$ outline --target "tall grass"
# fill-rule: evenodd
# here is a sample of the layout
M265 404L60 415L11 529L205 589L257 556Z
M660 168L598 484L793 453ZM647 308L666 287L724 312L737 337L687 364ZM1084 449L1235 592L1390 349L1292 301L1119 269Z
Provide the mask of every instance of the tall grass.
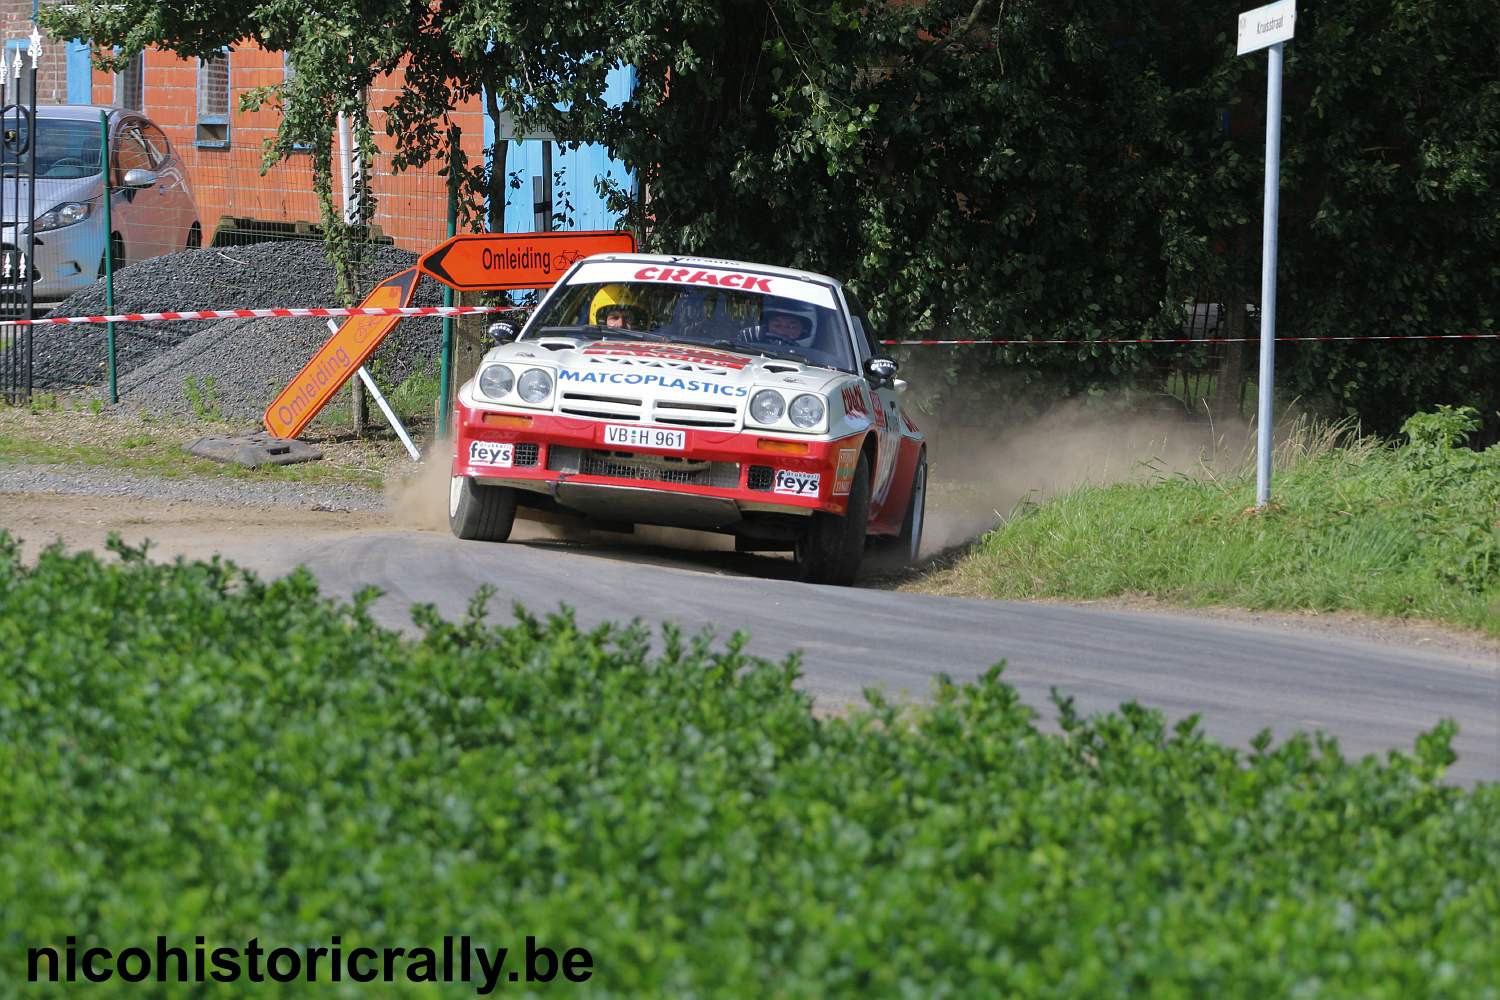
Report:
M1223 474L1206 465L1199 474L1158 479L1152 482L1084 488L1024 512L985 537L959 573L995 596L1094 598L1136 593L1192 604L1229 604L1254 608L1345 609L1377 614L1438 619L1500 634L1500 446L1478 453L1460 446L1477 424L1473 410L1444 408L1406 422L1407 443L1392 444L1356 435L1348 425L1299 424L1277 447L1272 504L1260 511L1254 507L1254 473L1249 459Z

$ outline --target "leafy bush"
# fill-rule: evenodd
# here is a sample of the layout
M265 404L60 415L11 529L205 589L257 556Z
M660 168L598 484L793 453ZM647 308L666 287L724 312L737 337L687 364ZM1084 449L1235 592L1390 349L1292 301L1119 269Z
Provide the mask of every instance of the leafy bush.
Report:
M997 668L973 685L939 684L929 707L901 711L879 701L846 719L814 719L791 661L773 665L665 628L656 642L640 627L580 631L566 614L487 628L475 608L456 624L419 609L420 639L405 639L371 622L368 592L346 606L322 598L306 572L267 583L221 562L158 565L117 544L118 563L49 549L31 567L0 535L0 894L0 997L42 995L24 982L24 948L74 936L120 949L158 934L221 943L414 945L461 933L495 945L537 938L590 948L597 972L579 995L722 996L1500 996L1498 786L1445 787L1451 725L1421 737L1413 755L1349 762L1330 740L1301 738L1241 755L1137 705L1084 721L1062 701L1062 734L1042 733ZM321 985L327 995L473 996L473 987ZM154 995L118 980L90 988L97 997ZM305 994L267 982L242 989L255 997Z
M1409 444L1390 447L1368 438L1275 467L1271 507L1254 512L1254 476L1173 478L1152 483L1081 489L1039 507L988 534L962 572L994 595L1102 597L1131 591L1196 603L1225 603L1261 608L1347 609L1442 619L1500 634L1500 444L1478 453L1461 445L1479 423L1473 409L1444 407L1405 421Z

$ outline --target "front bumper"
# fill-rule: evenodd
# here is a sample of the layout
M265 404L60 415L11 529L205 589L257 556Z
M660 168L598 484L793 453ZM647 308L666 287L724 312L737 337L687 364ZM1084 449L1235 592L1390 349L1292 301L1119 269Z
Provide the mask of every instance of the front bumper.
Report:
M37 234L34 246L35 256L32 263L34 279L33 298L34 302L57 302L93 285L99 280L105 243L101 218L96 215L74 225ZM6 250L25 247L26 235L7 223L0 232L0 241ZM24 285L8 282L4 286L4 293L13 295L24 291Z
M781 514L805 517L816 511L844 514L848 500L848 482L857 463L861 435L839 440L806 440L733 431L683 428L685 448L671 452L604 444L604 430L610 421L474 408L459 402L455 408L455 453L453 475L545 494L561 505L601 519L713 529L729 527L751 514ZM510 445L509 449L487 448L483 445Z

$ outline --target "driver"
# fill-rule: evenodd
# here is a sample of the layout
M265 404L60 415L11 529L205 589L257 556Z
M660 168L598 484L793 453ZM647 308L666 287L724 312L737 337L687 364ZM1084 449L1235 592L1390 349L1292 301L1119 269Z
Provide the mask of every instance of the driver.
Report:
M608 328L641 331L646 329L649 324L649 318L645 310L638 302L632 289L619 283L603 286L595 295L590 306L590 321L595 325Z
M783 308L768 308L761 314L761 339L765 342L787 346L805 347L810 345L813 339L814 327L811 317L800 311L795 311Z

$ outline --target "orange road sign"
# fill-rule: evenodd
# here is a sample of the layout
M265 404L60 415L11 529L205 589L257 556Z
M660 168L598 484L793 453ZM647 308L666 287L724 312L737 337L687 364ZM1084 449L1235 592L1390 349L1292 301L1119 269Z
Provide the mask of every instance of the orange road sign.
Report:
M417 269L440 282L459 291L508 290L551 287L576 260L599 253L629 253L635 251L635 240L629 232L587 231L514 234L493 233L461 235L450 238L420 259Z
M267 408L262 423L270 433L281 438L295 438L351 376L358 370L400 320L400 316L357 316L347 319ZM362 307L402 307L408 305L419 279L418 268L408 268L376 285L362 303Z

